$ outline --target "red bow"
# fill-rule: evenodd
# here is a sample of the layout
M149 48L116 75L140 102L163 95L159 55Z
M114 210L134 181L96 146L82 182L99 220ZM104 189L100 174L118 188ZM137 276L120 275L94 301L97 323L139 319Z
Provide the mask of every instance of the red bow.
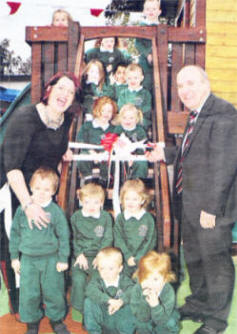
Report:
M104 148L105 151L111 152L113 148L114 143L117 141L118 136L117 134L108 132L104 136L101 140L101 144Z

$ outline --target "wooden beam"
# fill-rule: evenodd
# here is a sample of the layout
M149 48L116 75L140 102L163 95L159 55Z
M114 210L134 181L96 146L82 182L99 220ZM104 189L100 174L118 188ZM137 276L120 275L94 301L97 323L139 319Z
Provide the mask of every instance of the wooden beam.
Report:
M45 41L52 42L67 42L68 40L68 28L66 27L43 26L34 26L36 27L28 26L30 27L26 27L26 42L30 44L34 42L47 42Z

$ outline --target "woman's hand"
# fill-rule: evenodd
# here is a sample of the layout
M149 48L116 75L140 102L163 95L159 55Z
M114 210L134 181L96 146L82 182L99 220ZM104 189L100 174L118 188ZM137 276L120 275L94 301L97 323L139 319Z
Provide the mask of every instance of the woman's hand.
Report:
M46 228L48 223L50 223L50 219L47 213L43 210L41 206L33 202L25 209L25 213L27 217L30 229L33 229L33 224L39 229L40 229L41 231L42 227Z

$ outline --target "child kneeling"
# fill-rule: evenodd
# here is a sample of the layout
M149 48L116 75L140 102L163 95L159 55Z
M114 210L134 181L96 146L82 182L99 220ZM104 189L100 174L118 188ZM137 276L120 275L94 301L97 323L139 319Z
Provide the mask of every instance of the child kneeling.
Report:
M69 234L68 223L63 212L59 206L51 200L56 191L58 186L58 177L56 173L49 168L40 168L34 172L30 181L30 186L32 193L32 204L35 203L41 206L46 212L50 219L50 223L45 228L39 229L35 227L30 230L27 218L21 206L19 206L14 217L13 223L10 236L10 251L13 268L15 272L20 273L20 303L19 308L20 320L27 323L28 330L26 334L38 334L39 323L43 315L42 304L45 303L45 314L49 319L56 334L70 334L62 320L65 316L66 312L64 281L64 275L63 271L67 270L68 266L67 260L70 252L69 243ZM18 258L21 252L21 259Z
M123 273L123 265L122 252L117 248L107 247L98 252L96 259L96 263L98 271L93 277L89 283L86 290L86 297L84 308L84 315L85 327L89 334L114 333L129 334L133 334L135 331L134 317L132 315L129 304L131 288L132 288L133 284L132 280Z

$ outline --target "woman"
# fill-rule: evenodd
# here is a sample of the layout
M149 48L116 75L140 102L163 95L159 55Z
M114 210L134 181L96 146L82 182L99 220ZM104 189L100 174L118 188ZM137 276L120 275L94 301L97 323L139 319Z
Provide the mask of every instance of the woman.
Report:
M20 203L28 219L29 225L32 229L32 221L40 229L50 221L43 209L32 200L28 186L29 181L35 170L42 166L50 167L57 171L57 167L66 151L68 146L68 134L73 115L71 108L78 86L78 82L75 76L71 73L66 72L64 73L58 73L51 78L45 88L40 104L24 106L13 114L9 122L3 142L1 155L2 161L2 168L1 177L5 177L17 198L12 197L12 201L13 213L20 201Z

